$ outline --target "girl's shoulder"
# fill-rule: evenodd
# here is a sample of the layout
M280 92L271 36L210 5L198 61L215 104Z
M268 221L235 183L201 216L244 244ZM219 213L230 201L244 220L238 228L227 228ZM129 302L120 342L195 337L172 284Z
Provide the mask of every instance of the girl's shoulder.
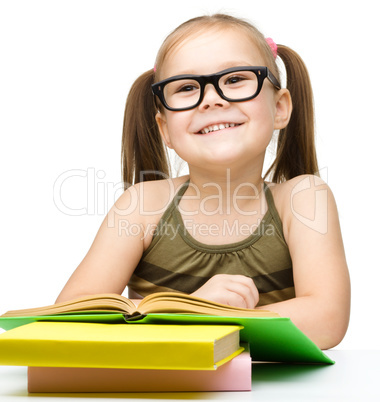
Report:
M127 188L116 202L111 211L130 218L135 222L140 224L149 223L153 223L159 219L168 207L175 195L183 184L188 180L188 176L184 176L176 178L160 180L148 181L135 184Z
M293 219L304 219L305 221L314 219L318 216L324 215L328 207L328 197L333 198L332 193L329 187L320 177L314 175L304 174L293 178L282 183L267 183L272 193L275 205L283 224L284 235L287 237L287 233Z
M144 251L148 248L152 240L154 231L158 224L162 216L183 184L188 180L188 176L183 176L178 178L141 182L129 187L120 198L118 202L121 206L120 208L125 216L135 225L139 225L142 229L144 233Z
M181 177L149 181L139 183L133 186L135 191L138 196L140 210L153 215L162 215L169 205L181 187L189 178L189 176L181 176Z
M293 197L294 195L299 194L306 195L322 189L328 187L324 180L318 176L310 174L306 174L298 176L291 179L281 183L265 182L270 189L275 199L282 203L285 203L290 201L289 197Z

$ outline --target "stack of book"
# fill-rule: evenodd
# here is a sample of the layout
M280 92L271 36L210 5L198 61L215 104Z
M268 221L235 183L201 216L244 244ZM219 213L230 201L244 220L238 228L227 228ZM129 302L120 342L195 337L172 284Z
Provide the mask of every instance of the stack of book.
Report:
M331 364L331 360L287 318L283 318L269 311L233 308L190 296L174 293L158 293L145 298L137 307L131 300L119 295L98 295L41 308L10 311L0 317L0 327L6 330L0 337L0 364L28 366L28 392L135 392L202 391L251 391L251 357L255 360Z

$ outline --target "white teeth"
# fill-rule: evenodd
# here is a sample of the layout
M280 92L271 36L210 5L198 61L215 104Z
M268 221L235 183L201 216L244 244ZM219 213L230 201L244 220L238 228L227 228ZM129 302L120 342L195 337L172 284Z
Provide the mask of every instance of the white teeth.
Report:
M238 124L232 123L223 123L225 124L220 124L207 127L202 130L201 131L202 134L208 134L206 133L222 130L230 127L234 127Z

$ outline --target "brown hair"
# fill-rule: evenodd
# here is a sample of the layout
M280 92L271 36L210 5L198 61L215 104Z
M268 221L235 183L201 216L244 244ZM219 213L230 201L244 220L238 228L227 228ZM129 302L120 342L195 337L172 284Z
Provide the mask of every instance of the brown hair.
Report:
M161 105L156 106L150 86L161 79L160 75L161 67L169 53L178 44L205 29L240 29L246 32L261 51L267 65L279 81L279 70L270 48L261 32L248 22L225 14L216 14L211 16L205 16L194 18L180 25L166 38L158 52L156 60L156 72L152 69L140 76L133 85L128 96L125 109L122 143L122 164L123 178L126 188L131 184L143 181L160 179L169 175L170 171L166 149L162 141L155 119L158 107L163 113ZM293 108L291 117L287 127L281 130L278 137L276 157L273 163L264 176L272 175L271 179L275 182L281 182L302 174L317 174L318 170L314 139L314 117L313 96L308 72L301 58L292 50L286 46L278 45L278 55L282 59L286 69L287 87L292 98Z
M132 184L148 180L152 180L163 179L162 175L169 175L169 166L166 149L164 147L158 127L155 120L155 115L157 111L151 89L154 79L154 72L153 69L143 74L136 80L132 86L127 99L125 108L122 141L122 172L125 189Z
M287 78L287 88L290 92L293 106L292 114L288 124L284 129L281 129L278 136L276 158L265 175L265 177L272 173L272 182L281 182L292 178L302 174L314 174L318 175L318 167L314 137L314 106L312 88L308 72L304 63L298 54L291 49L282 45L278 45L277 51L285 66Z

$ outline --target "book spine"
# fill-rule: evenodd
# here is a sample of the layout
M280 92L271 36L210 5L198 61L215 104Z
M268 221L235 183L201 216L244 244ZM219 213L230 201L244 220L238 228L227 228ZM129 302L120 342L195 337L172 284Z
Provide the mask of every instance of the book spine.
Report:
M208 370L215 370L213 358L214 354L213 344L209 342L164 342L160 343L138 342L59 341L31 339L20 340L14 339L3 339L1 343L1 349L0 364L5 365L60 367L122 368L145 369Z

